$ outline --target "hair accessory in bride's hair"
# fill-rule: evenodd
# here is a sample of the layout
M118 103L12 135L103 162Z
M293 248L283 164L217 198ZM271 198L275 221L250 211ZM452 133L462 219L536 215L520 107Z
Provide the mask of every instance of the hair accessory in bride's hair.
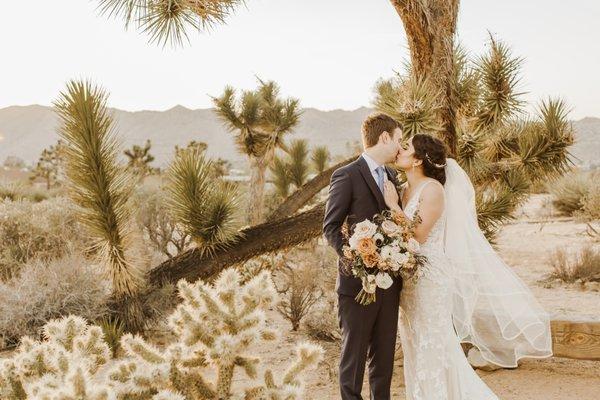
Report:
M425 156L429 163L433 165L437 168L441 169L445 167L446 165L446 163L440 164L434 163L430 158L428 154L426 152Z

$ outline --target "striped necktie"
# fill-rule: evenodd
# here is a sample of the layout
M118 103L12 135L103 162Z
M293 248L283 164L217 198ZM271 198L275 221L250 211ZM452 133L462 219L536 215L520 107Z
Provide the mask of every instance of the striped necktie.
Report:
M382 193L384 192L384 168L381 166L375 169L377 176L377 184L379 188Z

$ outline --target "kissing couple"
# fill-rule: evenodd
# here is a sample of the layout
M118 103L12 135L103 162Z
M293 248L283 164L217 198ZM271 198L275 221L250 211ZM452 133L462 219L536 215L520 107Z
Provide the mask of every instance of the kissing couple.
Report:
M370 400L389 400L393 374L396 339L399 332L404 358L403 365L406 400L495 400L499 399L473 370L464 353L460 343L472 343L488 362L507 368L516 367L518 360L524 357L542 358L553 355L549 317L526 286L496 253L478 226L475 204L475 190L469 177L455 160L447 157L445 146L439 139L427 134L417 134L405 139L398 123L386 114L373 114L362 125L363 153L357 160L336 170L332 175L323 228L325 237L339 255L337 287L339 324L342 330L342 348L339 366L340 393L343 400L362 400L363 378L367 362ZM351 274L352 261L345 257L343 227L346 223L350 233L357 223L370 219L385 210L390 210L410 220L419 219L413 235L420 244L420 253L426 260L417 279L393 278L393 284L387 289L376 288L376 301L365 306L354 300L361 289L361 280ZM404 183L399 182L398 169L405 177Z

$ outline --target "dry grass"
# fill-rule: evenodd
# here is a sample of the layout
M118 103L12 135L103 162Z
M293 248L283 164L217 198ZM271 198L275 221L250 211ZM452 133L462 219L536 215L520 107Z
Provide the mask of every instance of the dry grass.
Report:
M556 208L563 213L569 215L579 214L580 216L584 216L588 211L597 215L598 209L590 209L591 205L600 203L599 196L600 198L600 172L592 171L594 172L574 172L567 174L548 185L548 189L554 198L553 203ZM590 203L587 208L585 206L586 201Z
M600 250L591 246L584 247L578 254L569 256L564 249L556 250L551 257L550 262L553 270L549 277L552 279L558 279L567 283L582 282L600 282Z
M60 197L37 203L24 200L20 201L6 201L0 202L0 281L9 279L18 274L21 267L34 258L48 261L61 257L70 252L79 252L87 246L87 237L77 220L74 207L70 201Z
M38 260L28 263L21 269L20 274L9 281L4 283L0 283L0 347L15 344L22 335L38 336L41 328L49 320L72 314L80 316L90 320L95 320L107 313L106 304L110 292L110 288L102 273L97 266L91 265L82 255L70 255L47 263Z

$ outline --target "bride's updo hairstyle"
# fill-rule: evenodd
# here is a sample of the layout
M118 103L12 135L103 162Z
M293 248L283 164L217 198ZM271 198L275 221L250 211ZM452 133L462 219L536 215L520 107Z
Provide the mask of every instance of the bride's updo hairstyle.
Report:
M444 168L446 164L446 147L442 141L428 134L415 134L412 138L412 144L415 151L414 157L422 161L423 171L425 176L435 179L443 185L446 180L445 170Z

